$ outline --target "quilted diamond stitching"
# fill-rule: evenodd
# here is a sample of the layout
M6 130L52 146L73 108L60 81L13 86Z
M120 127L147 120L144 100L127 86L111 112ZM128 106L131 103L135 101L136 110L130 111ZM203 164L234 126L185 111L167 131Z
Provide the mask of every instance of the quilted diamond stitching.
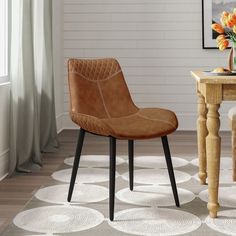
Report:
M73 73L77 73L81 75L85 78L89 80L97 81L98 80L104 80L121 71L119 64L116 60L111 58L112 59L106 59L88 60L76 59L70 60L69 67L69 72Z

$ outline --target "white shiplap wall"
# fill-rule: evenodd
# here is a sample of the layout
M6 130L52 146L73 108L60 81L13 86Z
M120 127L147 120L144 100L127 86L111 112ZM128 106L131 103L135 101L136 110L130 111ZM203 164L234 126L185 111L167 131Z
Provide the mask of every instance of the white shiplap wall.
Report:
M64 83L64 128L73 127L68 116L68 92L66 62L69 57L88 58L111 57L118 58L123 70L133 98L137 105L144 107L162 107L170 109L176 112L178 116L181 130L195 130L196 124L197 99L195 93L195 85L194 81L190 76L190 70L202 69L206 70L219 66L225 66L228 52L223 53L216 50L203 50L201 44L201 0L64 0L64 74L65 78ZM226 114L232 103L226 103L221 107L222 123L222 129L227 129L227 121Z

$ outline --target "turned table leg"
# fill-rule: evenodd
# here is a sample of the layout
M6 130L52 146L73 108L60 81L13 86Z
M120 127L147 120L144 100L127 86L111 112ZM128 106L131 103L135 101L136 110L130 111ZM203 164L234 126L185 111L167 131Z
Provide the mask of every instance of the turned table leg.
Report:
M236 181L236 131L232 130L232 159L233 165L232 172L233 170L233 174L232 178L233 176L233 181Z
M218 104L208 104L207 123L208 134L206 140L206 146L207 150L206 151L207 155L208 187L209 197L207 206L209 211L210 216L213 218L217 217L217 212L219 207L218 198L219 177L220 161L221 139L219 135L220 122L218 108L219 110L220 105Z
M202 95L199 91L198 93L198 111L197 130L197 134L198 148L199 168L199 174L198 174L200 181L201 184L206 184L207 173L206 171L207 167L206 158L206 138L207 134L206 119L207 109L204 97Z

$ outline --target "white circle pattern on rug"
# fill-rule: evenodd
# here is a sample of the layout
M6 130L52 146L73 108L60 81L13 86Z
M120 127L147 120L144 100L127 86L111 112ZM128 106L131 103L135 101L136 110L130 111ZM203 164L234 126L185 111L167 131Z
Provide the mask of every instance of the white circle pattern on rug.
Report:
M30 209L19 213L13 220L14 224L18 227L28 231L42 233L63 233L76 232L89 229L94 227L102 223L105 217L99 212L95 210L86 207L74 206L49 206L47 207L42 207Z
M135 170L134 173L134 181L135 183L146 184L150 184L154 185L161 184L170 184L169 176L168 173L167 169L141 169L139 170ZM176 183L180 183L185 182L191 179L191 176L188 174L187 173L175 170L174 173L175 175ZM128 181L129 181L129 173L127 172L122 175L122 178Z
M232 158L224 157L220 159L220 169L232 169ZM199 165L199 159L197 158L195 159L193 159L190 163L193 165L198 167Z
M232 171L230 170L221 170L220 172L220 176L219 183L222 184L235 184L236 182L235 183L232 179ZM198 173L197 173L193 176L198 182L199 180Z
M140 156L134 158L134 165L138 167L147 168L167 168L166 161L164 156ZM173 167L175 168L185 166L189 164L189 162L188 161L181 158L175 157L170 158L172 159Z
M91 183L104 182L109 180L109 171L108 169L90 168L79 168L77 173L76 182L77 183ZM54 172L52 175L52 178L59 181L67 183L69 183L71 178L72 169L65 169ZM116 171L116 177L119 175Z
M201 226L201 220L194 215L187 212L177 210L160 208L135 208L133 209L124 210L115 214L114 221L112 222L108 221L109 225L117 230L122 232L136 235L140 235L153 236L160 235L164 236L185 234L191 232L195 230Z
M135 186L133 191L132 191L128 188L123 189L118 192L117 192L116 196L120 201L125 202L131 204L142 206L175 206L175 203L173 195L172 188L171 187L161 186ZM178 188L178 193L181 205L192 201L195 197L195 195L191 192L187 190L180 188Z
M108 198L108 189L104 187L95 185L75 184L71 201L70 203L73 204L83 204L102 201ZM56 185L47 187L40 189L35 193L35 197L42 201L43 201L56 204L68 204L67 199L68 192L69 188L69 184L65 184L61 185Z
M109 167L109 156L107 155L82 155L81 158L79 166L82 167ZM68 165L73 166L74 158L75 157L69 157L71 158L66 158L64 161L64 163ZM117 157L116 158L116 165L120 165L124 163L125 163L125 160L123 158Z
M220 187L219 190L219 202L220 206L228 207L232 207L236 208L236 187ZM205 190L199 193L199 198L203 201L208 202L208 190Z
M211 218L209 215L206 219L205 222L207 225L207 226L216 231L229 235L236 236L236 217L235 219L236 214L236 210L235 209L233 210L234 209L230 210L222 211L218 212L218 217L216 218Z

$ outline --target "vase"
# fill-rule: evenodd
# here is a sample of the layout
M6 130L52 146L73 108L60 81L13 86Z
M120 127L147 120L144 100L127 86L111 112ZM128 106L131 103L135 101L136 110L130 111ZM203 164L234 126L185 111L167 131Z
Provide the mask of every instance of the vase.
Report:
M232 49L233 47L233 52L232 55L233 53L232 66L232 71L236 71L236 42L233 42Z
M232 47L229 54L229 62L228 60L229 64L229 70L232 71L236 72L236 42L232 42Z

